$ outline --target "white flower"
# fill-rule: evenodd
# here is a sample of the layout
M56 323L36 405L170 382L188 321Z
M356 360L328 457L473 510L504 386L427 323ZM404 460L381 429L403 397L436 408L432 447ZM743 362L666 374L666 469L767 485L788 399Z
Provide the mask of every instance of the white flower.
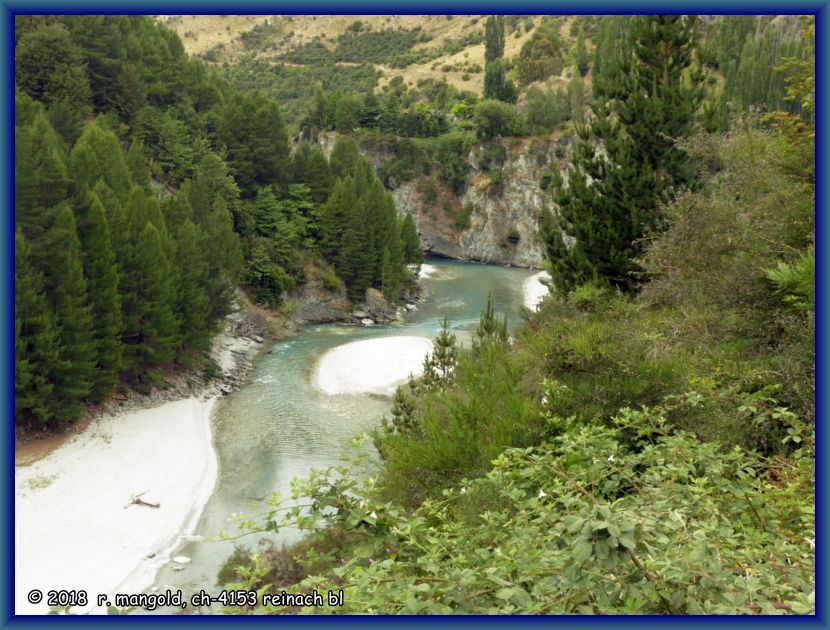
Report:
M612 454L607 458L609 462L614 462L614 455Z
M544 395L541 400L542 405L545 406L548 404L548 399L546 395Z
M540 489L538 494L538 498L541 499L547 496L549 496L543 491L545 490Z
M811 550L815 550L815 538L805 538L805 541L810 545L811 549Z
M375 511L372 511L370 515L372 518L377 519L377 515Z
M466 492L466 488L464 487L463 486L460 490L460 494L461 492L462 494Z

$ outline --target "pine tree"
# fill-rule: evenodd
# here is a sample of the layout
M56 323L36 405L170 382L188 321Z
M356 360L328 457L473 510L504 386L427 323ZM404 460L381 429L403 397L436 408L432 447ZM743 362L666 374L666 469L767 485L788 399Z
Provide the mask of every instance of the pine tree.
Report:
M452 383L457 365L459 352L456 342L456 336L450 332L448 315L445 315L441 325L441 331L434 340L432 352L424 358L422 373L417 389L422 391L439 390L444 390Z
M62 140L54 130L43 112L38 112L29 128L15 128L15 224L22 228L25 237L32 243L36 243L46 232L54 219L56 205L68 198L71 183L65 162L65 147ZM42 248L38 247L37 256L42 255Z
M120 280L116 265L116 258L111 244L109 228L101 201L91 192L76 208L78 228L85 276L87 280L87 290L91 307L93 339L95 343L96 368L93 381L92 400L97 402L104 399L115 387L123 362L121 299L118 291Z
M178 281L176 289L176 315L181 324L182 337L181 348L185 351L207 351L210 347L210 306L207 295L207 290L209 281L208 266L202 252L202 237L197 226L187 220L178 227L176 234L176 253L175 266L178 271Z
M192 219L196 225L203 225L212 211L215 202L217 197L221 198L227 211L233 215L238 209L240 194L240 189L230 173L228 164L214 153L207 153L199 164L191 180L187 195L193 210Z
M580 25L577 34L576 48L574 53L575 57L575 63L581 76L585 76L589 68L589 57L585 42L585 34L582 25Z
M53 314L46 298L42 274L33 267L30 247L19 228L15 236L15 421L19 423L43 424L52 421L55 407L52 373L60 367L59 340Z
M543 213L541 227L556 289L566 293L581 283L605 280L625 290L635 288L639 269L634 260L639 252L641 238L647 231L659 228L656 200L670 187L689 184L692 175L686 154L675 146L674 140L690 134L702 92L692 55L695 42L694 17L665 16L636 16L631 25L633 61L623 58L606 60L605 77L597 89L601 97L593 103L594 119L589 128L579 130L582 140L576 144L566 185L564 178L557 177L552 188L554 200L559 207L557 215Z
M49 105L65 100L73 105L82 114L88 113L91 93L80 50L67 30L62 24L53 23L43 25L28 31L20 38L15 50L15 83L34 98Z
M403 243L403 254L405 263L420 266L424 259L422 247L414 220L411 214L406 214L403 219L401 225L401 239Z
M202 250L208 266L208 299L211 310L211 322L219 321L231 312L234 293L234 281L241 277L244 263L239 237L233 230L233 224L223 197L219 194L214 201L210 212L200 228L203 235Z
M320 251L327 260L333 261L339 249L341 237L346 228L349 209L357 204L357 196L355 191L354 182L351 177L345 177L337 180L328 201L322 206L320 216Z
M226 148L228 161L234 173L236 181L246 198L255 196L257 187L272 184L280 186L287 184L291 171L288 139L278 106L257 92L236 93L221 112L216 135Z
M122 204L127 201L133 186L131 174L119 142L115 134L94 124L86 126L70 155L69 168L73 181L81 188L93 189L98 180L102 179Z
M388 301L395 303L399 297L400 285L400 270L394 267L389 247L384 247L381 259L381 290Z
M445 315L441 325L441 331L435 339L432 355L435 368L441 380L446 384L451 383L458 360L459 351L456 342L456 336L450 331L448 315Z
M584 104L584 86L582 78L576 65L573 70L571 79L568 85L568 95L572 120L580 124L584 122L584 114L583 110Z
M363 299L366 289L373 284L373 266L374 260L373 253L366 245L368 233L368 227L364 219L364 209L359 203L346 209L345 218L346 226L339 240L339 248L334 257L334 264L338 275L342 278L346 285L350 299L355 300Z
M136 358L136 369L140 371L165 365L171 362L180 343L179 330L180 323L176 318L174 313L175 295L171 265L164 251L163 239L157 228L152 222L148 221L139 236L136 254L136 286L141 309L137 330L133 338L129 340L132 345L130 349Z
M137 185L145 191L150 193L150 183L151 179L143 144L139 141L132 141L126 155L126 162L132 178L133 183Z
M408 435L417 435L421 433L421 428L415 416L415 403L413 398L404 393L403 388L399 387L396 390L391 411L393 429L399 434Z
M312 149L307 143L303 143L297 151L298 156L295 160L295 170L294 181L308 186L313 200L316 204L323 204L331 193L334 182L329 164L320 146L316 144ZM301 153L303 146L308 149Z
M50 251L50 265L44 269L45 289L55 316L60 344L60 359L52 375L54 386L53 394L59 407L56 411L57 419L63 421L75 421L83 412L82 402L92 391L95 379L96 347L92 326L92 321L81 257L80 243L72 210L68 204L61 204L57 212L54 223L39 245Z
M73 105L68 99L63 99L53 104L48 110L47 116L52 126L61 137L68 147L72 147L82 133L84 126L84 121L83 116Z
M355 170L362 160L357 142L351 137L341 137L337 141L333 149L329 160L331 175L335 178L340 178L348 175L355 179Z
M480 322L476 330L476 337L473 341L473 351L478 353L484 346L491 345L502 345L506 344L508 340L507 327L507 318L506 313L502 319L495 315L492 291L489 291L485 311L481 313Z

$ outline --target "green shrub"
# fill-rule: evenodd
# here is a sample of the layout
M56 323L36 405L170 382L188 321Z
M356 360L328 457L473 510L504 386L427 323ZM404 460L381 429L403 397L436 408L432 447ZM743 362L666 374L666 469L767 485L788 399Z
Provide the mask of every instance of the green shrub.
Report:
M473 209L472 203L467 202L455 216L454 223L457 230L462 231L469 228L471 224L470 220Z

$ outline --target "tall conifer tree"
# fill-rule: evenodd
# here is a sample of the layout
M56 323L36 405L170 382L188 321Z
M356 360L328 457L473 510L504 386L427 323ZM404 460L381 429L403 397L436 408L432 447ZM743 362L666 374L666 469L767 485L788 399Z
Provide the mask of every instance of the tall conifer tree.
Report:
M52 373L59 365L59 340L53 313L46 297L42 274L33 267L30 247L21 231L17 230L15 239L15 422L39 424L47 423L54 419L53 413L54 405Z
M150 368L158 367L171 362L180 343L179 330L179 322L174 313L175 295L171 264L164 251L163 236L152 222L148 221L141 232L137 243L136 262L136 282L141 311L138 321L138 327L132 350L138 358L138 366Z
M44 271L46 291L54 313L60 342L60 360L57 369L53 371L54 394L59 405L58 420L69 421L77 419L83 412L82 402L92 391L95 379L96 346L93 334L91 312L88 302L87 285L82 266L80 243L72 210L66 202L59 207L54 224L39 245L49 251L51 263Z
M640 250L640 239L648 230L658 228L657 201L660 195L671 187L690 183L691 175L686 154L675 146L675 140L690 135L702 93L700 79L692 55L696 41L694 16L636 16L632 21L633 61L624 56L604 61L613 67L604 69L605 78L597 88L599 96L593 104L594 118L589 128L580 130L581 142L577 143L567 181L558 176L553 185L554 200L559 207L557 216L543 213L541 228L557 289L566 293L582 282L602 279L624 289L631 289L636 285L639 268L634 260Z
M115 388L118 375L123 366L123 355L121 305L121 298L118 290L120 281L115 256L110 239L110 232L101 201L92 193L88 193L76 209L79 236L83 253L83 263L92 318L92 328L96 351L96 366L93 385L93 400L102 400Z

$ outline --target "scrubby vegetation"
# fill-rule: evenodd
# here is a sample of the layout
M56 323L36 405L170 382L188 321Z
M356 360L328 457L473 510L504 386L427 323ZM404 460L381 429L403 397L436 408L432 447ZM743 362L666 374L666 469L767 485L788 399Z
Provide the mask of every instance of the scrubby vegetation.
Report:
M382 459L376 476L354 476L355 466L319 471L295 486L295 497L303 506L282 511L276 503L247 521L244 528L278 531L290 524L308 532L304 547L335 539L314 549L315 568L306 570L292 589L344 589L346 606L323 612L620 614L815 614L815 596L814 217L812 67L801 63L789 83L788 96L799 102L801 117L737 117L726 134L696 133L681 144L694 183L660 199L661 226L649 235L638 258L642 284L625 292L601 275L550 295L538 314L529 314L512 341L489 303L472 347L459 350L446 321L422 377L397 391L390 418L372 436ZM244 560L239 588L267 586L268 563L255 553ZM306 555L299 547L281 552L302 562ZM260 607L252 613L284 612Z

